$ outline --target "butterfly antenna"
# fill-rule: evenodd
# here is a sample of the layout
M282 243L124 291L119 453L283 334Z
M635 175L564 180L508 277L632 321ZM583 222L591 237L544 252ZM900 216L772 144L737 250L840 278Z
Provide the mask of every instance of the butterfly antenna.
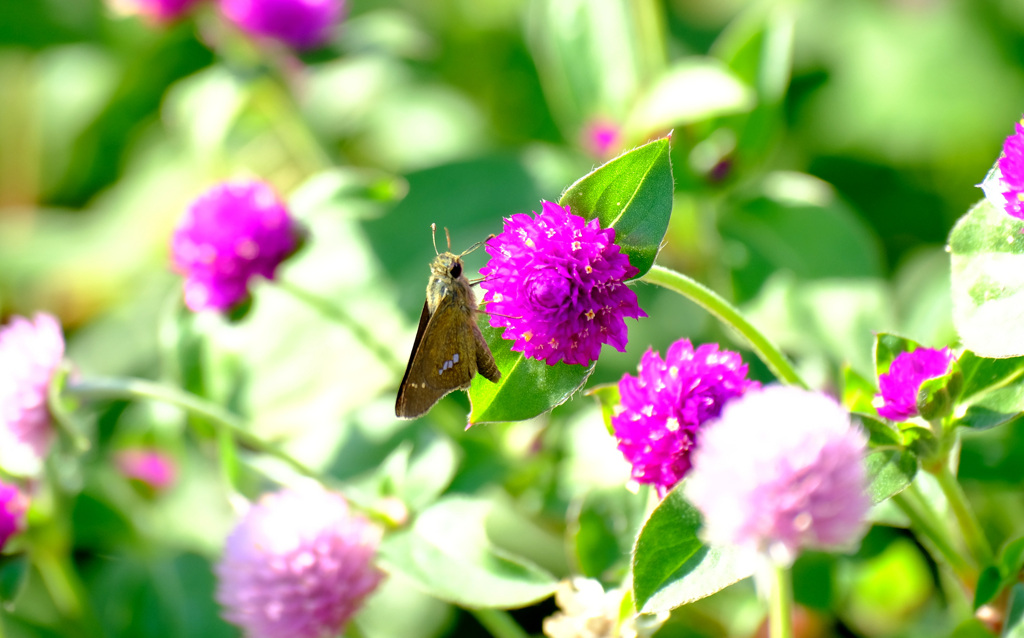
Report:
M447 249L450 253L451 250L451 246L450 237L449 231L447 227L445 227L445 231L447 243Z
M435 252L435 254L439 254L438 253L436 246L436 225L435 223L431 223L432 235L432 240Z
M474 251L482 245L491 239L492 239L496 236L493 233L483 240L477 242L464 251L460 256L461 257L466 255Z

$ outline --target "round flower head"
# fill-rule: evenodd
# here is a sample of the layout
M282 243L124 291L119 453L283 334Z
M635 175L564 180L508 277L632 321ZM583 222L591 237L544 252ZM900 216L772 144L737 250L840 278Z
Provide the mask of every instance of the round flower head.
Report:
M249 281L257 274L272 280L279 264L294 251L297 244L296 227L285 206L270 185L259 181L241 180L221 183L208 190L190 205L172 238L172 259L175 270L185 276L184 288L186 305L193 310L227 310L247 298Z
M917 403L919 389L924 381L946 374L955 360L953 353L947 348L937 349L919 348L911 352L902 352L892 362L888 372L879 376L880 393L876 395L874 403L880 415L894 421L904 421L918 414Z
M130 15L139 15L158 23L166 23L180 18L196 4L198 0L109 0L110 5L118 12Z
M702 425L718 416L726 403L753 388L759 388L759 383L746 379L747 367L737 353L718 350L718 344L703 344L695 350L688 339L682 339L670 345L664 360L650 348L641 358L636 377L626 374L619 382L621 409L612 418L619 449L632 466L632 478L638 482L655 485L661 497L691 469L690 456Z
M1002 155L998 161L998 167L1002 182L1003 196L1005 200L1004 211L1013 216L1024 220L1024 125L1019 121L1015 126L1015 133L1007 138L1004 143Z
M553 365L558 362L587 365L598 358L602 344L607 343L623 352L628 339L624 318L647 316L639 307L636 294L623 281L639 273L615 243L615 229L601 229L597 218L589 221L554 203L544 201L542 211L535 219L526 214L517 214L504 220L503 232L486 243L487 251L492 257L481 273L485 278L481 285L487 291L484 297L492 326L505 328L503 337L514 342L512 350Z
M0 328L0 468L15 475L30 475L38 472L54 435L47 399L50 382L64 355L64 342L59 322L51 315L39 313L32 320L15 316L7 326Z
M865 518L870 506L864 460L867 436L851 422L849 414L828 396L793 387L773 386L749 393L725 406L720 418L702 431L700 444L693 457L693 468L683 487L685 496L704 516L704 534L711 544L732 545L768 554L779 563L791 562L802 548L841 549L857 543L866 529Z
M342 628L359 608L366 596L376 588L383 576L372 564L382 532L364 518L351 512L344 498L317 486L286 490L266 495L245 514L228 537L222 559L215 568L218 579L216 598L224 608L224 618L243 629L247 638L329 638L340 634Z
M9 538L22 529L24 525L24 517L28 504L27 498L19 491L17 487L0 482L0 550L5 545Z
M168 454L158 449L133 448L121 450L115 454L115 462L120 472L130 479L136 480L149 486L156 490L163 490L172 486L175 482L177 473L174 461Z
M221 0L220 5L224 15L246 32L258 38L270 38L279 40L296 49L307 49L319 46L330 40L334 27L343 17L345 6L344 0Z

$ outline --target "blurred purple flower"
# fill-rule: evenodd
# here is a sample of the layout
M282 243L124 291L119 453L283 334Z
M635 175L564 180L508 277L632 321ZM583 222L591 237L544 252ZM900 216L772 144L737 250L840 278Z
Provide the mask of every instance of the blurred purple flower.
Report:
M0 328L0 468L15 475L30 475L38 472L47 453L53 437L52 421L48 406L48 392L52 377L61 363L64 353L64 341L59 321L49 314L39 313L31 320L15 315L7 326Z
M334 28L343 18L345 9L345 0L220 0L220 5L224 14L244 31L255 37L276 39L296 49L302 50L320 46L331 39Z
M879 375L879 385L881 392L876 395L874 402L879 414L885 418L895 421L904 421L918 414L917 403L918 393L923 382L929 379L939 377L947 373L956 358L949 349L919 348L913 351L900 353L892 362L888 372Z
M702 431L700 444L693 457L693 468L683 487L685 496L704 515L704 535L711 544L731 545L768 554L779 563L790 563L803 548L845 549L859 541L866 529L865 517L870 506L865 465L866 436L840 405L825 395L793 387L771 386L749 393L725 406L720 418Z
M599 157L606 157L619 147L621 140L621 129L615 122L605 119L596 119L585 126L583 136L585 148L591 153Z
M718 417L724 405L750 390L760 388L760 383L746 379L747 367L737 352L719 351L717 344L703 344L695 350L689 340L681 339L670 346L663 361L658 353L650 349L641 358L636 377L627 374L618 382L622 408L612 418L619 449L632 466L632 478L638 482L656 485L657 493L662 496L687 474L691 466L691 454L703 425Z
M503 338L514 341L512 350L553 365L558 362L587 365L598 358L602 344L606 343L623 352L628 339L625 318L647 316L639 307L636 294L623 282L639 273L615 243L615 229L601 229L597 218L587 222L583 217L569 213L569 208L545 201L535 219L526 214L516 214L504 220L503 232L486 243L491 259L481 271L491 325L505 328Z
M248 638L324 638L337 635L381 580L384 575L372 564L382 532L365 518L352 512L342 496L314 486L266 494L243 516L227 539L224 554L216 569L218 580L216 598L224 608L224 618L244 629Z
M28 499L19 490L16 486L0 482L0 549L2 549L11 536L22 530L24 526L25 512L28 506Z
M1004 208L1007 213L1017 218L1024 219L1024 125L1018 121L1015 126L1015 133L1005 139L1003 151L997 165L1001 175L1005 204Z
M177 469L172 457L162 450L147 448L130 448L118 451L115 455L115 462L120 472L129 479L137 480L150 486L156 490L163 490L172 486L177 479Z
M199 0L108 0L113 8L120 12L131 15L139 15L158 23L165 23L173 21L181 17L196 4Z
M273 280L277 266L296 249L298 238L297 229L285 205L270 185L256 180L237 180L218 184L201 195L191 204L173 235L171 250L175 270L185 276L184 288L186 305L193 310L228 310L246 298L250 280L257 275Z

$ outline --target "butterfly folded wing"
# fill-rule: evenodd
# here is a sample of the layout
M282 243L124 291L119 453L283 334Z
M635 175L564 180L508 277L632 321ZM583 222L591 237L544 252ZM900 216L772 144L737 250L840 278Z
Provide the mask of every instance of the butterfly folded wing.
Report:
M478 366L480 346L476 337L482 340L472 312L452 296L443 298L432 316L425 303L411 357L397 397L396 406L396 416L403 418L417 418L429 410L436 402L454 390L468 388ZM487 349L487 358L496 373L493 358ZM472 323L473 330L466 330L466 321Z

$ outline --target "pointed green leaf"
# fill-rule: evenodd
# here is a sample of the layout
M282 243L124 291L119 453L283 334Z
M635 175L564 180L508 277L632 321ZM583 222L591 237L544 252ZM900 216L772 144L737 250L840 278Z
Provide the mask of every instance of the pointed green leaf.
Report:
M1000 634L1001 638L1024 638L1024 585L1017 583L1012 588L1008 606L1006 620L1004 624L1002 633Z
M463 496L453 496L442 500L421 514L411 529L391 535L381 544L379 556L384 567L391 573L403 575L425 592L440 599L465 607L498 608L521 607L550 596L559 582L553 576L524 559L493 545L484 530L493 505L486 501Z
M1024 224L983 199L958 221L950 235L951 269L954 324L965 348L985 357L1010 357L1024 355L1024 236L1020 235Z
M918 343L900 336L887 333L880 333L876 335L874 354L875 358L876 374L880 375L888 372L893 360L900 354L913 351L920 347Z
M888 446L888 447L899 446L903 445L903 439L902 435L897 428L888 422L880 420L874 416L858 412L850 412L854 419L860 423L869 436L869 447L874 448Z
M571 211L588 219L598 218L602 228L613 227L616 231L615 242L630 259L631 264L639 270L638 277L644 275L651 267L666 233L673 204L674 185L669 154L669 138L662 138L627 152L599 167L570 186L563 194L558 203L569 206Z
M704 545L698 537L701 520L700 513L682 497L681 484L671 491L651 514L637 538L633 560L633 591L638 609L643 613L667 611L679 606L708 596L752 574L753 566L734 548L712 548Z
M488 422L517 421L536 417L563 403L585 384L596 363L587 366L559 363L552 366L541 360L526 358L521 353L510 351L512 343L501 338L501 330L482 323L481 330L502 375L496 384L478 375L474 377L469 392L471 407L469 425Z
M983 570L978 579L972 608L976 611L982 606L993 600L1002 588L1002 577L997 567L990 565Z
M878 390L874 383L856 371L848 364L844 364L841 371L842 379L842 405L852 412L868 412L873 410L873 399Z
M916 474L918 465L916 456L908 450L898 450L884 449L870 453L865 460L869 479L868 492L872 502L876 504L886 500L909 486Z
M591 490L574 504L570 511L568 528L566 532L574 565L573 572L592 578L619 581L625 572L633 543L646 515L646 505L649 492L646 488L636 493L631 492L623 486Z
M960 400L962 416L956 419L955 424L979 430L987 429L1011 422L1019 418L1024 410L1024 357L1019 357L1000 359L981 357L970 351L965 351L961 356L959 362L964 379L964 385Z

